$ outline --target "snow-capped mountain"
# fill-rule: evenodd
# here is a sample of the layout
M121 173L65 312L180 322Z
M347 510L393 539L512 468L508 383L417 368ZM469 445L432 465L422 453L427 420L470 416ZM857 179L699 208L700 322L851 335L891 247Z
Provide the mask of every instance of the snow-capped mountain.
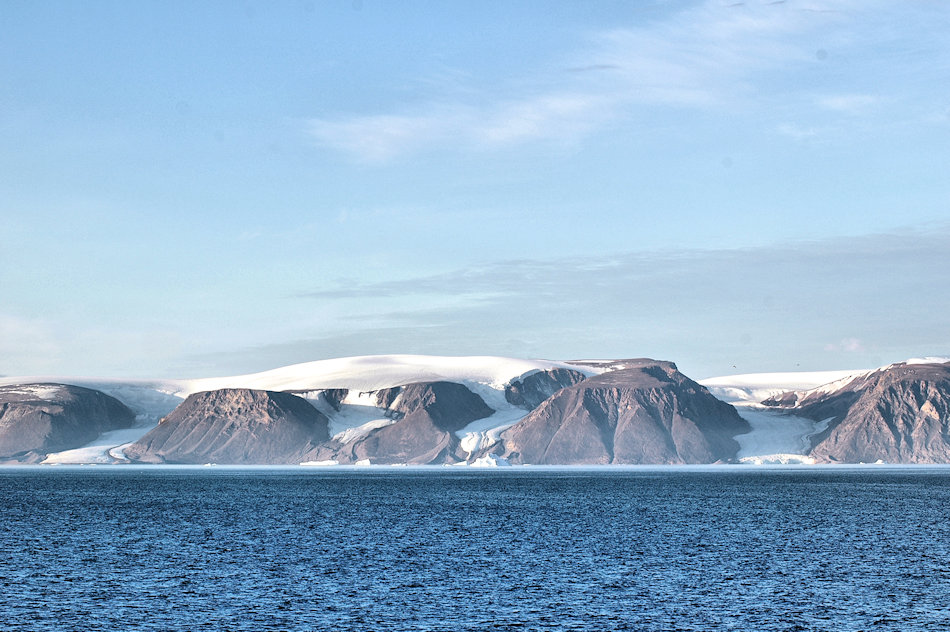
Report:
M950 362L945 358L925 358L895 364L850 376L810 390L789 392L773 396L762 403L767 406L790 411L798 416L810 419L820 424L809 445L809 455L819 461L843 462L950 463Z
M96 431L71 445L33 446L29 460L12 454L0 455L6 461L58 463L120 462L131 459L145 462L346 463L446 463L493 464L506 461L548 463L680 463L726 461L753 463L805 463L829 461L865 461L876 452L857 447L870 426L888 423L887 414L869 417L870 403L854 409L855 403L882 382L876 376L915 366L897 382L910 385L889 394L890 411L904 401L900 419L915 414L929 418L926 440L912 423L897 447L881 453L882 461L950 461L936 444L934 428L949 423L941 402L932 395L944 387L930 372L924 386L912 381L939 359L925 358L876 370L736 375L705 379L698 384L679 374L672 364L643 359L557 362L484 356L462 357L387 355L321 360L248 375L184 380L134 380L54 377L0 378L0 385L66 384L93 389L118 400L136 415L131 427L106 427L101 419L89 420ZM671 396L660 392L684 381L696 385ZM713 409L732 421L709 425ZM729 404L709 406L710 394ZM849 450L831 450L829 446L846 444ZM920 445L930 446L924 457Z
M647 360L624 362L624 368L616 368L559 390L516 424L501 433L498 445L492 450L510 462L538 464L581 463L585 464L708 463L733 460L738 449L734 436L750 431L748 423L739 416L733 407L715 398L703 387L679 372L674 363Z
M225 377L178 380L139 380L96 378L68 378L53 376L0 378L0 384L50 383L71 384L98 390L123 402L136 414L136 427L117 436L118 442L111 444L103 437L87 445L46 456L47 463L114 462L123 449L141 438L193 394L226 389L250 389L275 392L289 391L305 399L328 418L330 437L344 445L358 441L378 429L396 422L402 413L379 400L380 392L411 384L446 382L462 385L481 399L493 412L453 432L464 454L472 453L527 413L523 402L525 395L511 390L513 386L526 382L528 391L539 388L530 377L536 374L570 372L580 379L606 370L608 366L487 356L452 357L411 355L377 355L324 360L298 364L259 373Z

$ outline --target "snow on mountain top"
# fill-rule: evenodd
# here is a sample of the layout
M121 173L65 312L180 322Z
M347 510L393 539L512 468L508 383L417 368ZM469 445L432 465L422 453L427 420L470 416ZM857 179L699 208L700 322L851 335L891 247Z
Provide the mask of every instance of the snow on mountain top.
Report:
M788 392L797 392L800 396L799 400L807 394L822 394L836 391L857 379L901 365L940 363L950 362L950 358L934 356L914 358L872 369L825 371L760 373L722 376L699 380L713 395L725 401L735 404L755 404L776 395Z
M796 391L799 396L799 402L806 397L834 393L839 390L860 379L868 379L875 375L896 367L909 365L932 364L940 364L947 363L950 359L941 357L937 357L931 356L932 357L912 358L905 361L891 364L867 371L859 372L825 384L809 389L800 389Z
M505 406L504 389L510 381L534 372L559 368L573 369L588 375L600 373L603 369L554 361L520 359L490 356L372 355L313 361L246 375L179 380L171 379L156 379L70 378L53 376L0 378L0 385L43 382L72 384L97 389L117 398L136 412L154 421L167 414L188 395L199 392L227 388L246 388L277 391L309 391L321 389L338 388L367 392L416 382L449 381L462 383L484 398L486 403L496 409Z
M529 360L491 356L374 355L322 360L288 366L255 374L218 378L209 378L187 381L185 388L188 392L233 387L256 388L270 390L306 390L332 388L344 388L366 392L417 382L441 381L470 382L501 390L512 380L530 373L558 368L569 368L591 375L601 372L590 367L578 367L567 363L543 360Z
M6 386L5 392L13 394L18 394L31 397L39 400L56 398L60 393L60 388L57 384L41 383L32 383L30 384L15 384Z
M911 365L916 364L942 364L950 362L950 357L934 356L926 356L928 357L912 358L905 361L905 364Z
M786 372L745 374L707 378L698 381L718 398L734 404L749 403L757 403L776 395L790 391L804 391L842 380L849 380L867 371L865 370L845 370L837 371Z
M36 383L64 383L98 389L117 398L139 414L155 420L171 411L183 398L193 393L222 388L249 388L278 391L287 390L303 391L331 388L342 388L366 392L417 382L444 380L463 383L481 396L492 408L504 407L504 387L513 380L534 372L559 368L573 369L590 376L606 371L613 360L596 361L603 366L591 366L595 361L585 360L583 364L543 360L531 360L490 356L373 355L313 361L246 375L181 380L160 379L71 378L54 376L8 377L0 378L0 385ZM786 391L807 391L826 386L840 386L842 380L849 380L870 372L865 369L846 371L780 372L721 376L700 380L716 397L737 404L755 403ZM906 363L913 364L950 361L943 357L910 358Z

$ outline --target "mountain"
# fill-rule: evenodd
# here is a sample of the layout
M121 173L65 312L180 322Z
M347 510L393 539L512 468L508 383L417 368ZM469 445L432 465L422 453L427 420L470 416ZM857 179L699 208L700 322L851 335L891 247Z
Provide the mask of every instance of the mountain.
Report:
M300 463L318 445L329 439L327 418L304 399L289 393L237 388L221 389L191 395L152 430L125 450L126 457L134 461L149 463L200 463L211 462L233 464L285 464Z
M505 399L511 404L530 411L534 409L547 399L563 388L574 385L586 379L587 375L576 370L563 368L558 368L549 370L535 372L518 379L512 380L505 388Z
M788 392L766 399L762 404L820 422L821 426L811 440L809 455L820 462L950 463L950 363L922 362L918 363L900 363L846 378L808 391Z
M353 463L362 462L383 463L430 464L456 463L465 459L457 433L473 421L491 416L496 412L480 397L461 384L444 381L416 383L381 390L375 393L376 405L384 410L384 415L391 423L369 429L365 432L348 436L344 433L311 454L312 461L334 461L338 463Z
M542 464L662 464L707 463L732 460L740 447L733 436L749 431L749 424L739 416L733 407L716 399L702 386L680 373L674 363L643 359L622 361L623 367L608 371L559 390L517 423L500 434L500 442L487 451L513 463Z
M240 388L258 390L291 392L306 399L329 419L329 434L346 443L364 436L374 429L397 422L400 412L394 414L376 400L376 394L384 390L420 383L449 382L460 384L477 395L495 412L491 416L475 420L462 430L453 433L459 441L464 456L486 443L494 442L499 431L524 416L526 409L507 402L505 388L519 380L533 381L532 375L565 369L576 371L579 376L593 375L597 370L554 361L521 359L490 356L465 356L377 355L322 360L287 366L255 374L197 379L152 379L68 378L70 383L103 391L124 402L137 414L135 430L115 437L115 442L107 446L102 439L81 449L49 456L48 462L110 462L120 458L125 445L138 439L191 395L215 390ZM19 385L36 382L67 381L53 376L32 377L0 377L0 385Z
M944 451L942 428L948 417L944 406L942 373L945 360L921 359L873 371L839 371L733 375L702 380L703 387L682 375L672 363L645 359L548 361L481 356L465 357L390 355L320 360L248 375L183 380L16 377L0 377L0 405L7 404L0 422L0 439L10 446L0 456L6 462L109 463L120 461L205 463L504 463L695 463L727 461L746 463L801 463L843 461L950 462ZM102 423L85 413L72 419L78 430L69 441L39 442L37 435L10 430L16 417L25 415L25 399L58 406L53 391L81 387L117 399L135 414L134 422ZM241 390L265 393L261 402L239 404ZM69 414L50 424L63 436ZM739 421L729 407L710 399L710 394L737 406ZM217 392L216 405L200 401ZM283 396L297 397L286 407Z
M0 460L29 463L40 462L50 453L78 447L93 441L103 433L131 427L136 419L134 413L118 400L96 390L70 385L51 383L29 383L25 384L0 386Z

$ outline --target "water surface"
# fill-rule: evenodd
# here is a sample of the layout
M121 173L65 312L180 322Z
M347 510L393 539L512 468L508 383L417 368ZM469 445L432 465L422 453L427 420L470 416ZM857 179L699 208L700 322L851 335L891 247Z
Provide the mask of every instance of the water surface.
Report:
M84 467L0 469L0 551L0 616L5 628L40 630L86 629L189 630L927 630L950 629L950 469L816 468L545 470L357 470Z

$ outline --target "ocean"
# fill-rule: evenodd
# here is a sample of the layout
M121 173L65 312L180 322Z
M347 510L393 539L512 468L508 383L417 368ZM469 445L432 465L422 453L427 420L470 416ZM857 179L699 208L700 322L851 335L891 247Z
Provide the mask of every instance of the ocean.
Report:
M878 467L512 469L408 468L193 468L99 467L13 467L0 469L0 629L29 630L695 630L901 630L950 630L950 469Z

